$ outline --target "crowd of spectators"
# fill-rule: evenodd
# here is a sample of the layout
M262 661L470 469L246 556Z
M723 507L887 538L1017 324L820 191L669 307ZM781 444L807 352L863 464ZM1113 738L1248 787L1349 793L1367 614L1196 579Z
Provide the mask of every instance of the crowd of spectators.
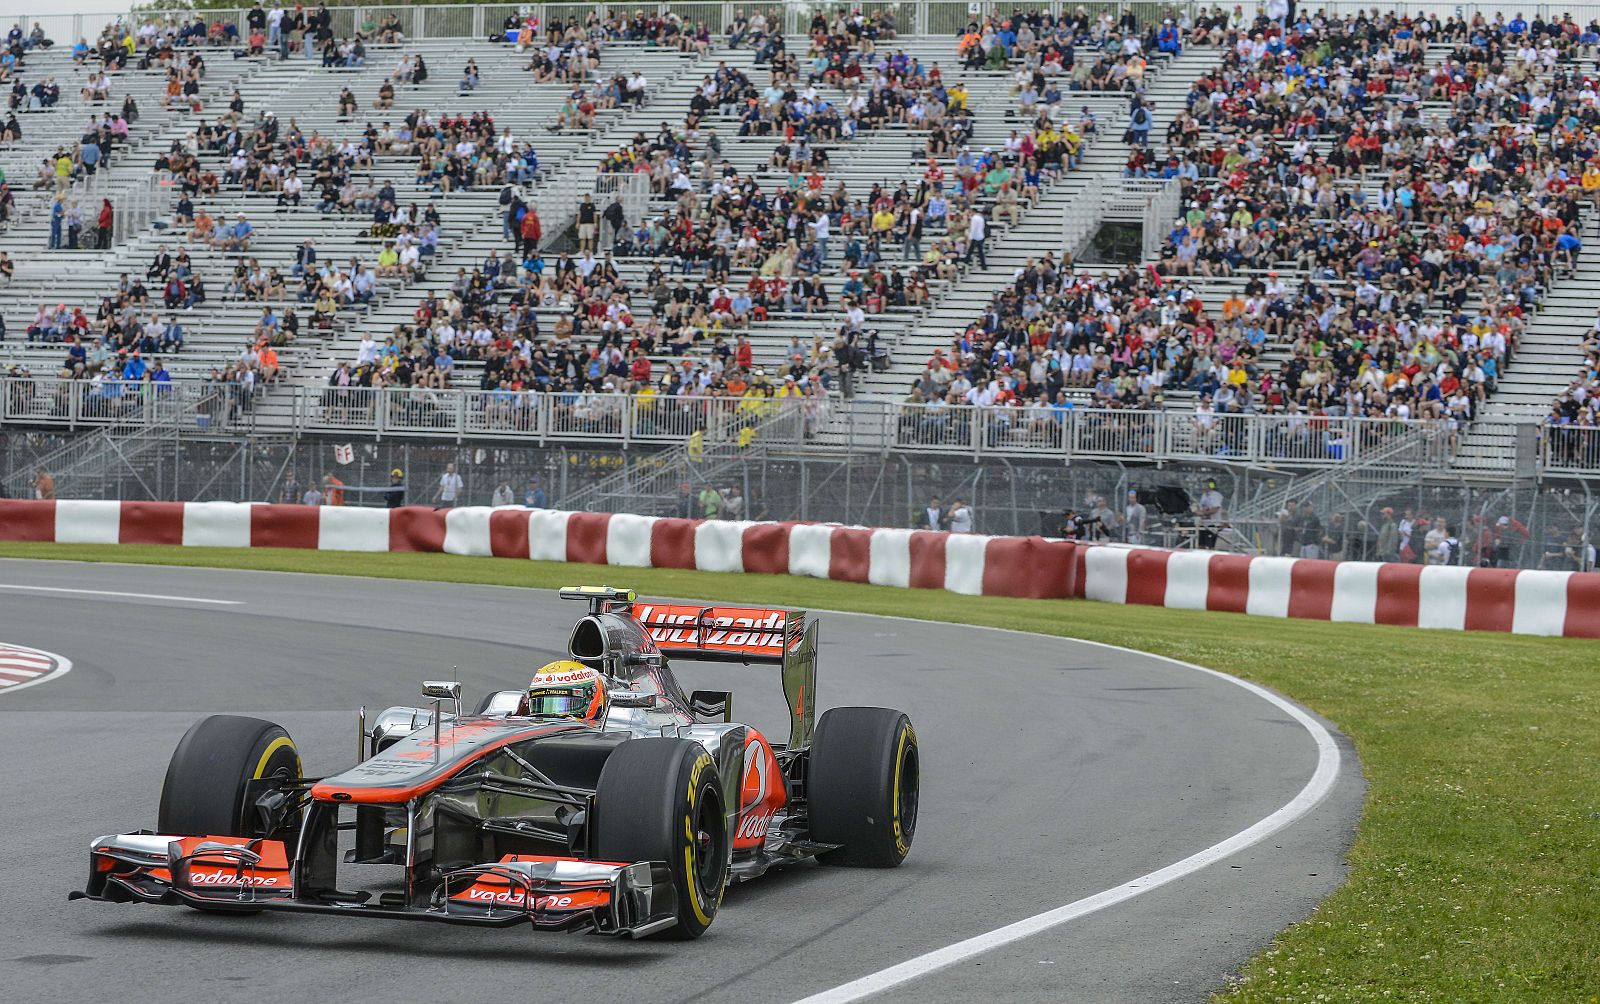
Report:
M1016 154L974 153L963 143L970 121L963 87L946 88L938 68L876 47L894 31L884 18L818 15L805 62L794 55L763 15L741 16L732 33L738 43L754 45L770 79L764 90L726 62L704 78L681 125L638 136L606 157L600 172L642 174L654 201L645 218L629 221L619 199L601 206L587 197L576 212L579 252L547 262L540 252L543 222L515 184L504 192L504 232L514 251L461 274L448 297L420 305L417 324L398 331L382 346L364 344L356 361L332 374L337 386L446 386L458 360L482 362L477 386L484 390L731 396L743 399L824 397L846 373L881 351L866 319L886 308L926 303L930 281L953 276L962 253L983 251L980 200L997 200L1013 217L1023 186ZM829 182L827 147L893 121L925 129L938 146L920 183L851 193L841 181ZM757 364L747 328L777 314L824 315L828 333L793 342L774 364ZM716 120L736 123L739 133L778 138L764 170L741 173L724 157ZM623 38L670 30L671 18L628 22ZM623 102L647 86L641 75L628 73L616 80ZM626 280L617 265L622 259L649 261L642 279Z
M1600 192L1600 100L1575 63L1600 36L1571 22L1432 21L1363 14L1341 19L1301 9L1293 21L1217 13L1173 27L1181 42L1218 46L1221 65L1198 81L1167 127L1163 155L1132 134L1127 176L1177 179L1183 211L1156 263L1093 276L1052 262L1030 262L981 317L932 360L912 398L955 383L965 404L1049 405L1066 389L1099 408L1160 408L1174 391L1193 392L1200 422L1212 415L1263 413L1444 419L1453 429L1471 420L1515 351L1520 333L1551 283L1575 268L1582 214ZM1055 40L1083 32L1082 18L1055 25L1039 16L970 26L961 43L982 52L985 66L1017 59L1044 61L1067 48ZM1148 51L1135 26L1102 20L1089 24L1107 39L1120 27L1125 50ZM1454 54L1432 70L1424 60L1428 41L1457 42ZM1225 280L1222 303L1196 291ZM1135 89L1132 123L1147 102ZM1424 108L1429 97L1449 101L1443 109ZM1172 36L1166 24L1143 33Z
M1554 400L1544 421L1543 435L1547 438L1547 456L1550 463L1561 466L1600 469L1600 309L1596 321L1584 335L1580 344L1583 360L1578 373Z

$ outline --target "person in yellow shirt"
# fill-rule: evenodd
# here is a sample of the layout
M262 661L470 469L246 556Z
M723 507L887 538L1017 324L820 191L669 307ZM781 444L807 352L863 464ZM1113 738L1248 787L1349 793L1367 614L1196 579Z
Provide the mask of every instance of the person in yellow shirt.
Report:
M72 157L64 152L59 152L54 162L55 178L58 192L64 192L69 187L73 164Z
M880 206L873 214L871 219L874 232L885 234L893 228L895 217L893 211L887 206Z
M1062 148L1062 162L1069 170L1078 166L1082 139L1080 135L1072 126L1066 126L1061 131L1058 138Z
M1592 160L1584 171L1581 180L1581 187L1585 194L1592 200L1600 200L1600 165Z
M957 81L947 91L947 109L951 114L964 113L968 106L968 93L963 82Z

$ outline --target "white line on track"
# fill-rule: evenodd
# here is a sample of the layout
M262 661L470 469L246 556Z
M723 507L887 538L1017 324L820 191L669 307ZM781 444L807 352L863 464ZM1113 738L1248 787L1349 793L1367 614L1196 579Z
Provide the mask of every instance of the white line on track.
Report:
M220 599L184 596L73 588L9 584L0 584L0 589L9 590L144 599L216 605L244 605L244 601L237 601Z
M1202 666L1125 647L1079 639L1065 640L1158 660L1210 675L1242 688L1288 714L1310 734L1317 748L1317 766L1305 786L1286 804L1244 830L1172 864L1112 888L927 953L802 999L794 1004L847 1004L869 998L978 956L1108 908L1192 874L1259 843L1310 813L1330 792L1338 775L1342 757L1331 734L1318 721L1289 701L1254 683ZM919 622L915 618L884 618ZM1056 637L1018 631L1036 637Z
M72 668L72 661L58 654L23 646L6 643L0 644L0 648L15 653L34 653L54 662L55 667L48 672L33 679L22 682L11 683L0 689L0 694L9 694L42 683L56 679L67 674Z

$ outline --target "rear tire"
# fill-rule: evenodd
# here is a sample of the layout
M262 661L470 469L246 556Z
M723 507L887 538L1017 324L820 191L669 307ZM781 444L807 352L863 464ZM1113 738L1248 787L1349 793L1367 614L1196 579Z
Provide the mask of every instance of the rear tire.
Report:
M616 862L665 861L671 871L678 905L678 921L666 936L687 939L698 937L709 927L719 907L728 876L730 847L719 775L711 755L700 743L685 739L644 738L622 742L606 760L599 777L591 826L596 859Z
M906 714L891 709L855 707L830 709L817 721L804 785L813 840L842 846L818 855L818 860L831 866L896 867L904 860L912 844L917 817L920 783L920 760L915 732Z
M170 835L264 837L252 806L246 804L248 782L270 777L297 779L303 776L299 751L286 731L272 722L240 716L214 715L198 721L182 738L169 764L160 799L157 832Z

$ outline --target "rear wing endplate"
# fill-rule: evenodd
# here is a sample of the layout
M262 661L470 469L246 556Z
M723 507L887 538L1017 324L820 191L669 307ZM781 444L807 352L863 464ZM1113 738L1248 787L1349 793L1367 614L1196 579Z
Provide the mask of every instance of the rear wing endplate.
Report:
M781 666L781 680L790 711L790 749L810 746L814 723L814 699L819 622L806 623L805 611L774 608L704 607L697 605L638 602L633 605L633 615L644 625L655 644L665 654L694 660L775 665Z

